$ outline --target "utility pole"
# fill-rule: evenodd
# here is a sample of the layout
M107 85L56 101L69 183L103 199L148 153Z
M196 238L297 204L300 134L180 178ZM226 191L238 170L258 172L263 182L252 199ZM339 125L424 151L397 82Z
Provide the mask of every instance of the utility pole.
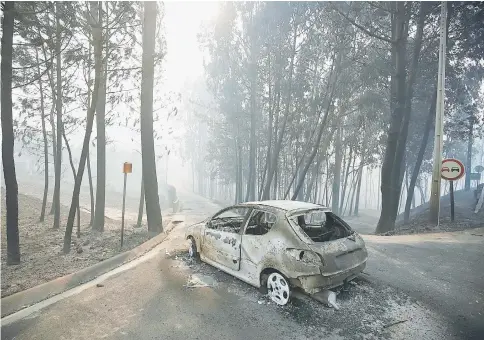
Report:
M438 77L437 92L436 113L435 128L434 149L433 160L433 166L430 203L430 222L438 226L439 224L440 201L441 179L442 158L443 144L443 131L444 109L445 87L446 44L446 29L447 5L445 1L441 1L441 8L440 40L439 53Z

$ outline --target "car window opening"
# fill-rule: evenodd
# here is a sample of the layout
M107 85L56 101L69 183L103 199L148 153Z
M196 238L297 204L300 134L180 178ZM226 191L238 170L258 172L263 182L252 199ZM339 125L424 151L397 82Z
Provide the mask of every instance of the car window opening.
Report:
M291 216L292 221L297 224L308 237L315 242L326 242L344 238L350 236L352 232L350 228L343 223L337 216L330 212L318 210L311 211Z
M249 220L245 233L247 235L256 235L260 236L264 235L270 231L276 220L276 216L272 213L261 211L254 211Z
M244 208L238 208L236 209L231 209L224 212L216 216L212 219L208 225L208 228L216 230L225 232L238 234L242 227L249 209Z

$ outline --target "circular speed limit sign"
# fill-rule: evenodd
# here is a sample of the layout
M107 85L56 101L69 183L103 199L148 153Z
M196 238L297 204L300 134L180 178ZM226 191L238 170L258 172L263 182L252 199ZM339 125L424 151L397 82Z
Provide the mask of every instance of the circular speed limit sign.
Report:
M463 163L456 159L444 159L442 162L441 177L446 180L453 181L457 180L463 177L465 173L465 169Z

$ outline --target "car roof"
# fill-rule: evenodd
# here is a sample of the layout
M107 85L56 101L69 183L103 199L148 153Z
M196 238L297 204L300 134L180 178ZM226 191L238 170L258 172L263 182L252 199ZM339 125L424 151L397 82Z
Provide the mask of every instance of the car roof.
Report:
M266 200L264 201L257 201L241 203L240 205L245 206L243 205L252 206L267 206L276 208L287 211L301 210L310 209L328 209L326 207L312 203L299 201L287 200Z

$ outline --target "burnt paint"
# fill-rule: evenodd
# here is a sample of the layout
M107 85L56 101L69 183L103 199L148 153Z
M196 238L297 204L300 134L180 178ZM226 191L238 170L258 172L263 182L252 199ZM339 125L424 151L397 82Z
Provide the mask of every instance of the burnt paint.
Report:
M237 241L236 239L232 237L226 236L223 240L223 242L227 244L232 245L232 247L235 247Z
M221 234L216 232L208 231L206 231L206 235L209 236L210 236L216 239L217 240L221 239Z

